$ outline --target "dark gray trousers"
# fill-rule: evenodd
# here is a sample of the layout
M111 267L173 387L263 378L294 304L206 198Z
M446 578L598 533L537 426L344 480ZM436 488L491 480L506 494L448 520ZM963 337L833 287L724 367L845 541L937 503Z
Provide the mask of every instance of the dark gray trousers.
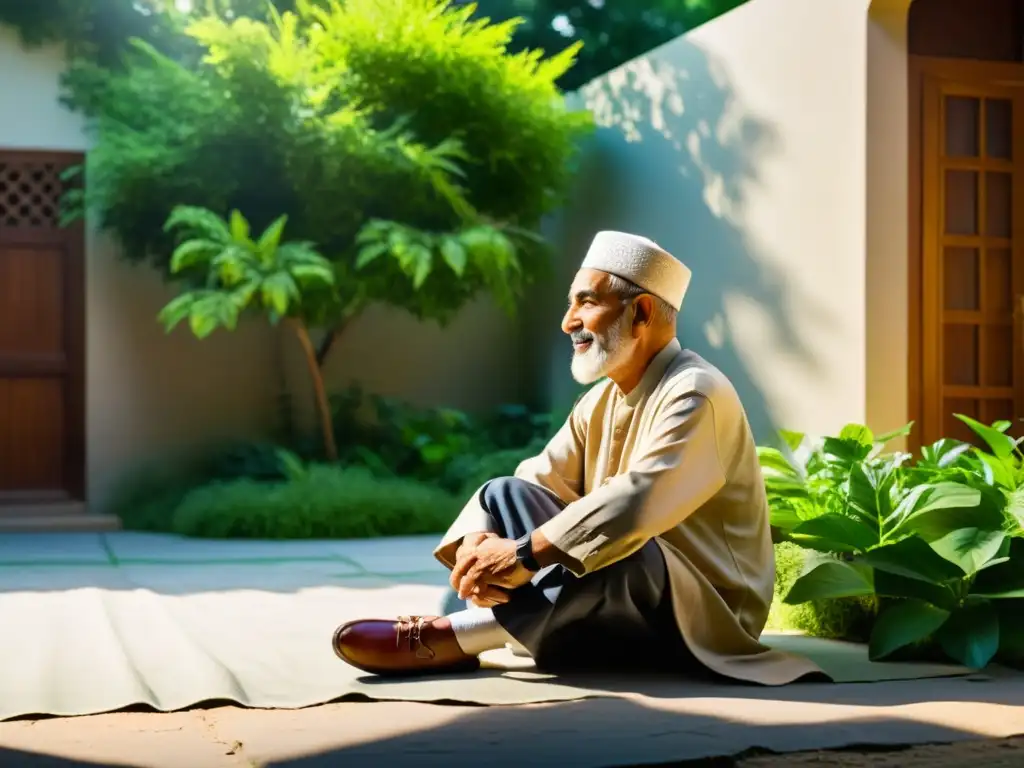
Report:
M509 602L493 608L496 619L504 629L528 650L539 668L554 671L654 668L662 670L673 664L692 671L695 661L686 648L673 618L665 560L655 541L651 540L631 556L579 578L559 564L541 570L530 583L513 591ZM505 538L519 539L556 515L565 507L562 501L545 489L522 480L509 477L492 480L481 489L481 503L492 519L494 531Z

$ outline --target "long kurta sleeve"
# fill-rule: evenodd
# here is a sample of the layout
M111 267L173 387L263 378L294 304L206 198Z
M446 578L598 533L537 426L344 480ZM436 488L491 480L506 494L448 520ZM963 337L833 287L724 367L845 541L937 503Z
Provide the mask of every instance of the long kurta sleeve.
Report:
M514 473L516 477L548 489L567 504L579 498L583 488L584 465L585 426L578 415L579 400L564 424L538 455L522 462ZM454 566L455 556L462 539L467 534L491 530L492 522L481 501L482 485L471 497L434 552L436 558L450 569Z
M572 560L566 565L577 576L605 567L632 554L652 538L678 525L719 491L726 479L719 454L713 405L702 395L689 394L668 400L660 406L653 433L646 437L644 446L634 456L627 471L612 478L603 485L571 503L559 514L539 528L548 540Z

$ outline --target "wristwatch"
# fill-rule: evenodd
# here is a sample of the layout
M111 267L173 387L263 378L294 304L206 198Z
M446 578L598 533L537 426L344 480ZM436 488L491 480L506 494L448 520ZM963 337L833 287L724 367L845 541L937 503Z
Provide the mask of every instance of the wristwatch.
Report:
M537 572L541 569L533 554L532 539L532 535L529 533L516 541L516 559L528 570L532 572Z

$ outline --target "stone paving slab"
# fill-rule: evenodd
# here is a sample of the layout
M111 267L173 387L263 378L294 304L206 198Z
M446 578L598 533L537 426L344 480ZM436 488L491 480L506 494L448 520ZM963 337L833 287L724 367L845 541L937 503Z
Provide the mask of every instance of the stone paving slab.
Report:
M0 533L0 566L49 563L60 564L104 564L109 562L109 554L106 548L101 533L77 533L59 534L37 533Z
M334 551L357 564L369 572L386 575L411 574L417 575L446 574L447 570L432 554L439 540L439 536L416 536L383 539L351 540L334 542Z
M136 532L117 532L104 535L111 551L118 560L123 562L184 563L246 561L337 560L342 558L337 541L323 540L278 541L270 540L229 540L195 539L171 535Z

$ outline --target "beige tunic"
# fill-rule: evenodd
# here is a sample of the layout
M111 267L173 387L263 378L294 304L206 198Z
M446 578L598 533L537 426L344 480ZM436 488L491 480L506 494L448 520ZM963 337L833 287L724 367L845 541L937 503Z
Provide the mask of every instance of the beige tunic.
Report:
M673 340L651 363L639 385L626 396L609 380L595 385L577 403L566 423L539 455L520 464L515 476L549 489L568 506L540 528L548 539L575 562L569 568L578 577L626 558L655 536L667 563L675 616L682 635L695 657L713 671L732 678L769 685L784 684L821 669L804 658L768 649L759 642L773 596L774 560L764 482L745 412L732 385L717 369ZM475 493L434 552L449 569L462 536L491 527Z

